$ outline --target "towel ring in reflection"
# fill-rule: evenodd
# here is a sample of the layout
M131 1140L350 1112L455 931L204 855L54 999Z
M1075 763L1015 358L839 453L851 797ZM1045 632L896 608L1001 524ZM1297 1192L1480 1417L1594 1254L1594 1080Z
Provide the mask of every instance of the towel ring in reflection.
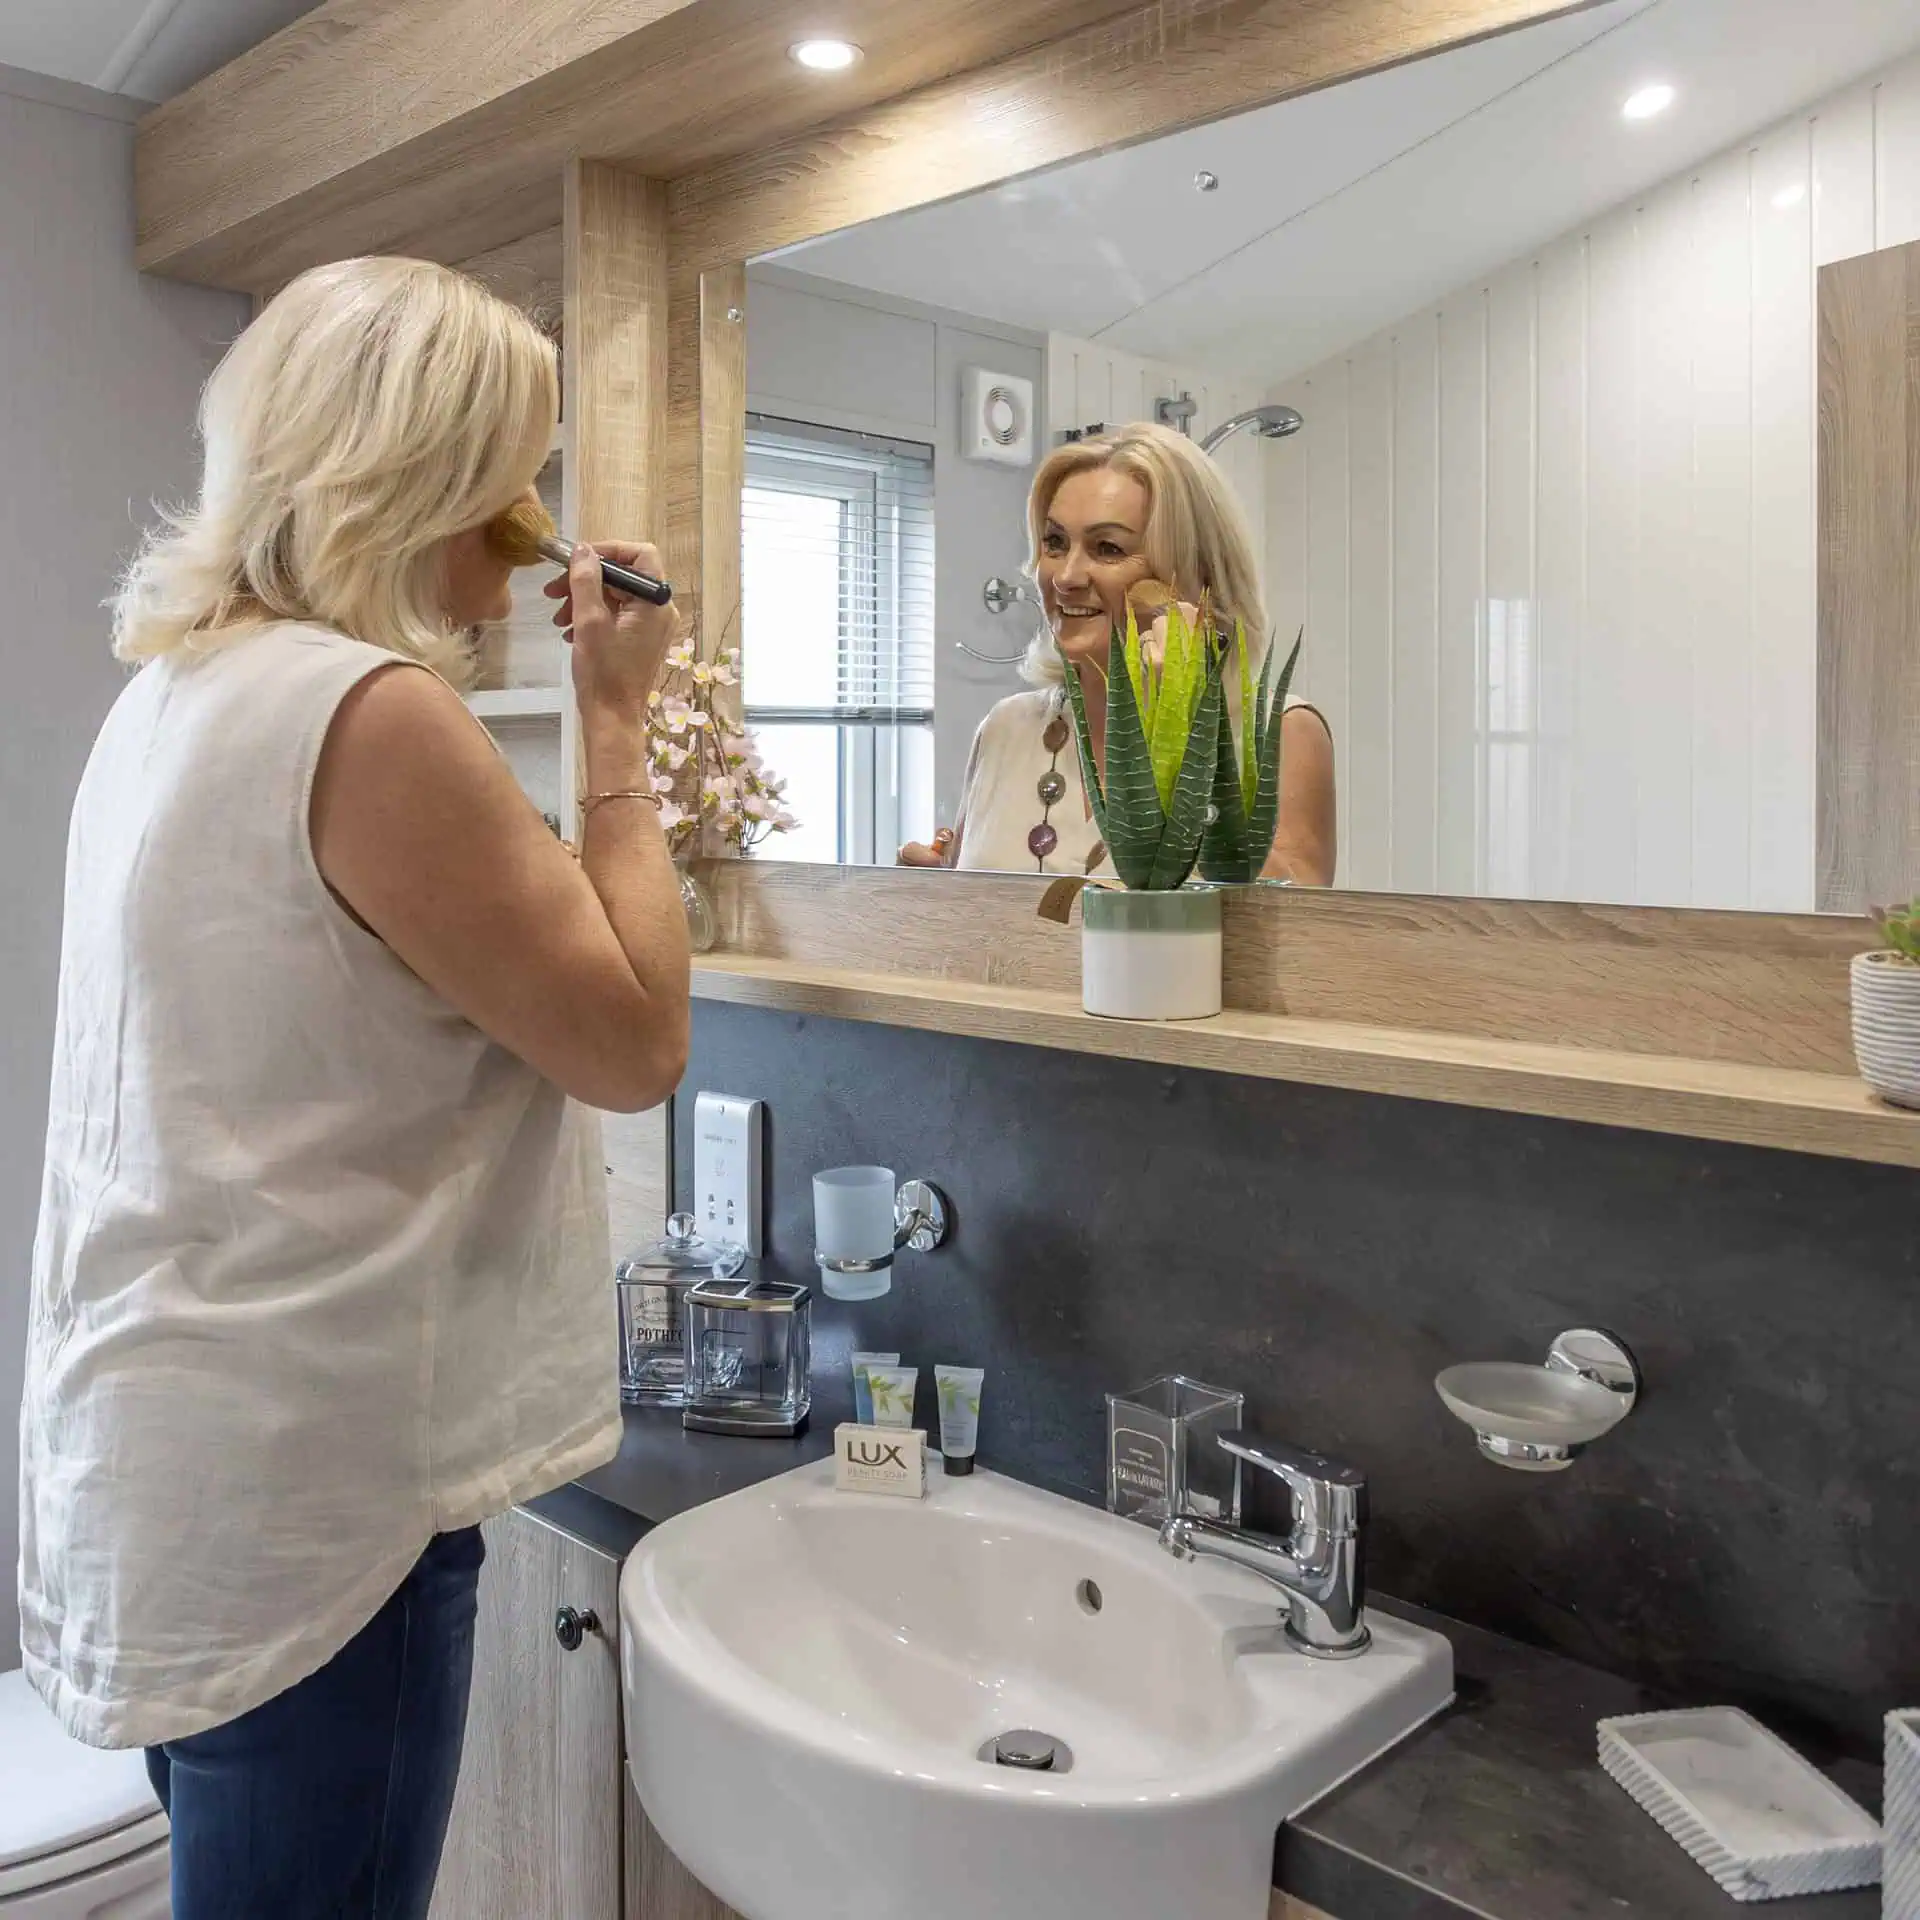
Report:
M1038 597L1028 585L993 575L983 584L982 603L990 613L1001 617L1019 603L1039 607ZM988 664L1001 665L1017 664L1025 655L1025 647L1010 655L996 655L974 648L963 639L956 639L954 643L957 649L972 658Z

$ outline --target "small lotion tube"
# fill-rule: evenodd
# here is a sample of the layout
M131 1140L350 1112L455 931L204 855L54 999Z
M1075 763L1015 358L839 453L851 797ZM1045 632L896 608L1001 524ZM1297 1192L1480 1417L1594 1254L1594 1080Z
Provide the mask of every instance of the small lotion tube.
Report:
M874 1425L874 1412L872 1395L866 1372L868 1365L897 1366L900 1360L899 1352L853 1352L851 1360L856 1422L863 1425Z
M949 1475L969 1475L974 1469L978 1422L984 1375L983 1369L936 1365L934 1371L937 1391L944 1470Z
M919 1368L876 1364L869 1362L866 1372L872 1407L872 1424L877 1427L912 1428Z

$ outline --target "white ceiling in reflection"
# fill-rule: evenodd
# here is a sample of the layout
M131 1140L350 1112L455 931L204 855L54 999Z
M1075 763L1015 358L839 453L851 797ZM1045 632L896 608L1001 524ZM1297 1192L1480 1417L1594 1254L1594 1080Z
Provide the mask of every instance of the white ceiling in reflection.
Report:
M1695 164L1920 45L1920 0L1615 0L1543 24L1259 111L806 244L780 257L814 275L1034 329L1095 338L1132 353L1282 379ZM1677 91L1673 107L1652 120L1628 121L1620 107L1636 90L1663 81ZM1201 169L1219 176L1214 192L1195 189Z

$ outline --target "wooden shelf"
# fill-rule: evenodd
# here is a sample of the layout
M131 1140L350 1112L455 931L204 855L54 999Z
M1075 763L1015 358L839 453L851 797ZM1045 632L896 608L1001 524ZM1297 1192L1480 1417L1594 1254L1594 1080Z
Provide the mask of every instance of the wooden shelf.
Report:
M561 715L563 690L555 685L474 691L465 696L470 709L483 720L546 718L558 719Z
M1920 1117L1881 1104L1857 1079L1837 1074L1367 1026L1237 1010L1200 1022L1155 1024L1093 1019L1065 992L919 976L871 973L732 954L698 957L692 987L697 998L1138 1060L1896 1165L1920 1166Z

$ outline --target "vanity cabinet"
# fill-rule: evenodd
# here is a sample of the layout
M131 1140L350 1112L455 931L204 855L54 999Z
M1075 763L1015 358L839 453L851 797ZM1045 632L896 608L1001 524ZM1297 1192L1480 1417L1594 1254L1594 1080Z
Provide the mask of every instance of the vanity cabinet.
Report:
M533 1515L516 1509L483 1525L488 1555L481 1583L472 1693L464 1758L432 1913L433 1920L741 1920L683 1869L648 1823L626 1776L618 1647L618 1560Z
M435 1920L612 1920L620 1913L624 1782L618 1649L618 1560L517 1509L484 1524L487 1560L481 1580L471 1703L463 1764L432 1914ZM573 1608L578 1644L563 1645L555 1629L560 1608Z
M618 1560L532 1514L516 1509L483 1525L489 1557L481 1579L468 1736L431 1920L743 1920L682 1867L648 1821L626 1772L619 1657ZM1331 1920L1276 1891L1268 1920Z

